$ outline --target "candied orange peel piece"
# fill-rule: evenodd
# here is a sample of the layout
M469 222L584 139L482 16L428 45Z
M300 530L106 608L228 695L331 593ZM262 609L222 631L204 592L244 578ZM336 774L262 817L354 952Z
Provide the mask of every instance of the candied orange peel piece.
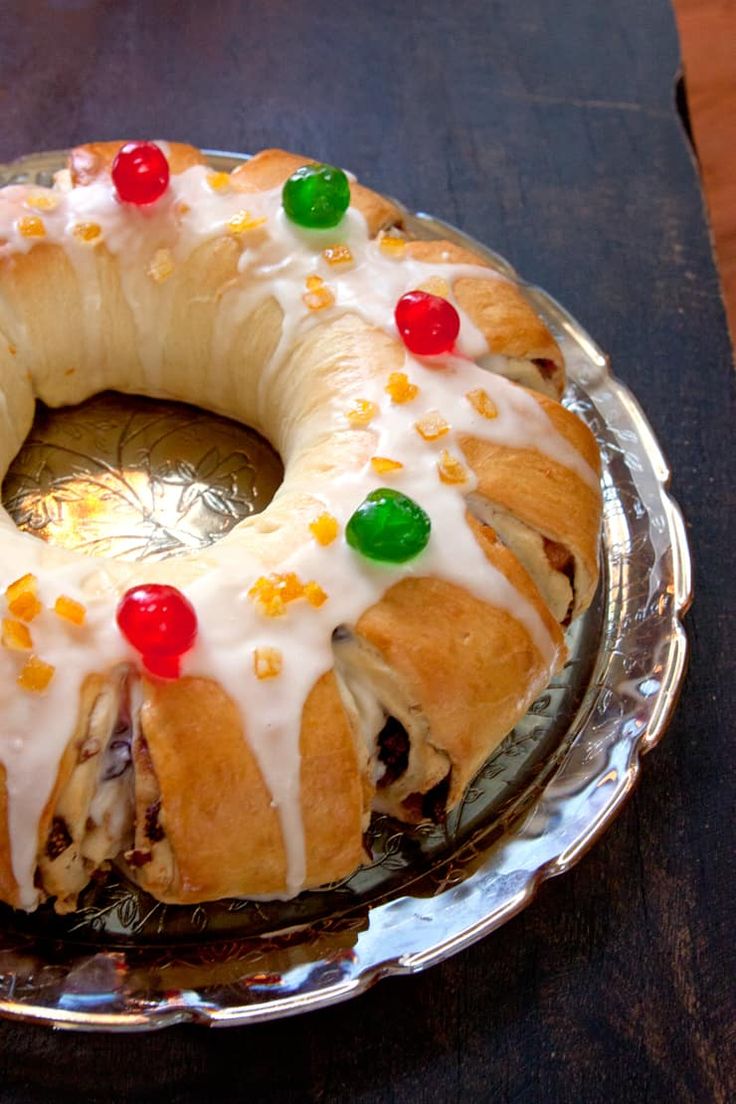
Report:
M385 235L380 238L379 245L381 250L384 255L397 259L402 258L405 254L407 243L405 239L395 236Z
M41 603L34 593L28 592L20 595L11 602L8 603L8 607L11 613L22 620L27 622L31 622L41 613L43 608Z
M25 216L20 219L17 224L19 233L24 237L33 238L37 238L44 237L46 233L45 225L42 219L38 216L33 215L31 216Z
M309 526L311 533L320 545L326 546L332 543L337 537L339 528L337 520L334 516L325 511L312 521Z
M390 374L385 390L390 396L393 403L398 404L403 404L409 402L414 399L419 392L419 387L415 384L410 382L408 376L402 371L395 371Z
M421 437L426 441L434 441L446 435L449 431L450 427L448 422L436 411L430 411L415 422L414 427Z
M216 192L221 192L227 190L230 185L230 177L229 173L221 171L222 172L212 172L207 175L207 183L212 190Z
M374 402L364 399L358 399L353 406L347 411L346 416L351 425L355 427L360 427L368 425L378 414L378 407Z
M302 298L310 311L317 311L331 307L334 303L334 296L328 288L324 287L318 290L306 293Z
M303 584L294 571L285 573L275 573L268 576L261 576L248 591L248 596L258 604L265 615L271 617L282 616L286 611L286 606L291 602L305 597L312 606L320 606L328 596L317 583L312 581Z
M170 250L162 247L155 252L147 268L147 274L155 283L160 284L166 281L173 274L175 266L174 260Z
M48 686L55 673L55 667L45 662L35 655L31 655L26 661L17 677L17 681L21 688L29 692L42 693Z
M498 409L496 405L484 389L480 388L467 393L466 397L476 411L484 418L491 420L498 416Z
M238 236L261 227L267 221L266 216L252 216L250 212L246 210L242 210L233 215L227 222L228 231L233 235Z
M374 471L378 474L385 474L402 469L404 465L400 462L387 457L375 456L371 458L371 465Z
M55 600L54 611L57 616L78 626L84 625L86 617L86 607L81 603L65 595L61 595Z
M461 484L467 481L468 474L466 469L460 461L445 449L443 449L437 466L440 478L443 483L450 484Z
M19 651L30 651L32 648L32 640L30 632L26 624L6 617L2 622L2 628L0 638L3 647L10 650Z
M34 193L26 198L25 202L27 206L36 210L47 211L53 210L58 206L59 200L59 196L49 193Z
M253 651L253 667L256 677L260 680L266 680L279 676L283 666L283 656L279 649L269 646L258 646Z
M293 572L286 572L276 577L284 600L286 602L294 601L299 598L303 597L303 586L297 574Z
M335 267L351 264L354 259L352 252L348 246L344 244L338 244L327 247L322 250L322 256L329 265Z
M324 280L317 275L308 275L305 282L307 290L302 299L310 311L317 311L328 308L334 304L335 298L331 290L324 284Z
M286 604L303 595L303 586L294 572L279 574L273 574L259 577L248 592L248 596L258 603L265 614L271 617L280 616L285 612Z
M31 621L41 612L43 607L37 596L37 579L35 575L29 573L16 580L8 586L5 593L9 610L15 617L27 622Z
M75 238L82 242L89 243L95 241L100 237L102 232L99 224L92 222L84 222L75 225L72 232Z
M328 595L320 585L314 581L308 581L304 586L303 590L304 596L312 607L319 608L328 600Z
M285 613L285 602L283 596L272 581L264 577L260 577L248 592L248 596L253 600L258 603L263 613L270 617L280 616Z
M31 573L26 573L8 585L5 592L6 599L9 603L21 595L31 591L35 596L37 589L37 577Z

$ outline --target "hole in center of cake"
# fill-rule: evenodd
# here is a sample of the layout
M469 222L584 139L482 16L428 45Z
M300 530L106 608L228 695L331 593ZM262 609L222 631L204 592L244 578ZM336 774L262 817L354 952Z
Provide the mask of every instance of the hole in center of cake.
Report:
M2 503L19 528L45 541L93 555L138 561L159 560L200 551L224 537L239 522L264 510L283 480L283 466L277 453L260 434L239 423L184 404L105 392L76 406L52 409L38 403L33 427L2 484Z

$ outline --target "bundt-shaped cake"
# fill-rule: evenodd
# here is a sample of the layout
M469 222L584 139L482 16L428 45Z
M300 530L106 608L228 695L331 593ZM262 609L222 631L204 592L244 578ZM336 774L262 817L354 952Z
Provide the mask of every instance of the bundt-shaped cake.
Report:
M270 440L283 458L285 477L271 504L206 551L147 565L89 556L44 543L0 515L0 899L25 910L52 896L59 911L71 910L91 876L114 862L160 901L186 903L232 896L287 897L347 876L364 860L363 835L372 809L408 822L441 817L460 800L471 778L565 660L564 626L588 605L596 586L600 507L598 452L588 428L560 404L565 372L559 347L518 288L471 252L444 241L407 240L399 208L340 171L276 149L262 152L228 174L212 171L199 151L183 145L116 142L77 148L52 188L13 185L0 191L0 477L30 431L36 398L54 406L74 404L107 389L190 402L249 424Z

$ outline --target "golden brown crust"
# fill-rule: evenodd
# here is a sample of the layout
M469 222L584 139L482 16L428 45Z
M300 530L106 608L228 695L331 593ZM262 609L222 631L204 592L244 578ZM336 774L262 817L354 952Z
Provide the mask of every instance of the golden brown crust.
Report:
M114 160L119 151L130 139L83 144L72 149L69 155L68 164L72 183L76 186L84 186L90 184L100 177L109 174ZM175 142L160 143L164 146L171 174L178 174L195 165L204 164L205 159L201 151L189 145Z
M456 803L481 764L524 713L548 678L548 667L524 625L507 611L493 606L452 583L433 578L407 578L390 588L379 602L361 615L355 632L378 651L403 685L406 701L426 719L430 747L444 754L452 765L447 808ZM558 651L560 664L565 654L563 634L516 558L496 539L493 532L468 515L467 521L490 563L499 570L536 610ZM411 819L411 810L402 805L409 796L399 778L393 786L393 811L404 819ZM429 775L415 787L423 794L437 783L435 761Z
M279 894L286 884L286 858L279 816L247 740L236 706L222 688L210 679L183 678L175 682L145 681L142 726L161 795L158 822L167 839L173 857L169 883L151 881L151 862L128 868L131 876L160 900L181 904L229 896ZM356 747L338 697L333 675L329 672L316 684L304 705L301 740L302 771L301 778L308 886L316 886L348 875L361 862L362 788Z
M549 540L560 544L573 553L575 561L575 588L573 616L589 605L598 580L598 552L601 500L600 493L570 468L553 460L546 454L533 449L520 449L464 435L460 445L478 481L476 493L504 510ZM545 410L557 431L573 446L596 474L600 469L598 450L591 432L575 415L547 397L528 392Z
M338 692L334 675L330 671L319 680L308 697L303 711L300 748L301 754L301 802L306 844L307 867L306 884L313 887L342 878L353 872L363 859L362 828L365 810L363 782L364 776L354 737L349 726Z
M6 770L4 765L0 762L0 899L14 907L18 906L18 888L13 871L8 818L8 798L6 780Z
M222 688L211 680L186 678L171 682L145 680L141 718L142 730L149 749L161 793L161 822L176 862L174 885L151 885L146 864L131 872L138 882L162 901L185 903L238 894L246 884L252 894L271 894L283 889L286 871L278 816L253 754L243 734L237 708Z
M408 241L406 247L406 256L427 263L477 266L489 269L489 274L493 272L488 261L468 248L449 241L430 239L432 240L418 240Z
M564 389L564 359L555 339L516 284L493 272L487 261L470 250L448 241L410 241L407 246L407 256L427 263L480 266L489 270L488 279L477 276L461 276L453 282L453 293L458 304L484 336L490 352L508 358L541 363L535 366L544 390L547 385L558 398Z
M232 187L247 193L269 190L283 184L293 172L304 165L316 163L314 159L276 149L268 149L259 153L235 169L231 175ZM400 224L402 216L400 210L386 198L355 181L351 181L351 203L365 217L371 236L375 236L380 230Z
M562 355L555 341L546 326L533 310L516 285L502 278L487 281L466 277L462 277L455 282L454 289L459 306L467 313L485 336L491 352L508 357L532 360L549 359L561 368L563 362Z
M594 435L586 424L567 408L543 395L534 394L534 398L544 410L555 428L580 454L592 470L600 477L601 465L600 453Z

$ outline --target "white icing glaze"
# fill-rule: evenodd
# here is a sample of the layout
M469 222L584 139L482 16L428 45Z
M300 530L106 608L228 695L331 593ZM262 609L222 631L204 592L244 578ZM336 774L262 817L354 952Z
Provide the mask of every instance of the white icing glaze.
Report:
M215 678L236 703L248 738L281 819L287 857L289 894L299 892L305 878L305 847L300 808L300 717L307 695L319 677L333 666L331 635L336 625L351 625L400 577L429 575L454 582L522 622L551 673L556 661L555 647L536 609L487 561L465 522L465 497L476 485L471 477L460 487L440 483L436 466L442 448L461 458L457 435L472 434L508 445L540 450L596 488L599 480L583 459L555 430L539 404L511 383L478 367L472 360L488 353L483 336L462 313L458 355L425 362L406 354L404 370L421 391L411 403L393 405L385 391L386 373L370 368L309 420L309 439L347 429L345 410L356 397L374 402L380 411L368 429L376 437L372 453L402 462L402 470L379 477L367 463L314 486L314 478L301 487L338 520L342 536L327 548L307 539L275 567L261 551L269 512L242 524L201 558L183 589L197 610L199 629L196 646L184 659L183 674ZM211 189L206 168L195 167L173 178L167 195L151 209L130 208L116 201L109 181L60 193L53 211L24 208L29 188L0 190L0 257L28 251L38 240L19 234L18 219L29 213L43 218L46 242L61 243L77 270L89 323L87 346L93 361L100 344L92 245L78 241L72 230L80 223L97 223L106 247L118 258L124 294L133 313L146 388L156 394L162 372L160 334L172 305L166 283L153 296L147 268L156 249L169 249L177 265L202 243L228 233L227 220L246 209L254 219L266 217L265 226L241 236L240 280L221 297L210 362L216 367L235 324L271 295L285 313L280 343L260 381L259 416L265 423L264 398L287 352L308 328L346 313L394 335L393 310L398 297L436 275L450 283L460 276L502 278L481 266L437 264L389 257L369 238L364 218L352 207L337 231L306 231L291 224L281 210L280 189L253 195ZM24 909L38 902L34 884L38 823L76 718L81 685L87 674L138 660L116 629L114 614L120 594L130 584L166 577L166 569L95 560L44 544L16 530L4 514L0 588L29 571L37 575L44 612L31 624L35 651L57 671L45 694L23 693L16 684L20 655L0 648L0 757L6 768L13 867ZM424 554L404 566L379 566L354 554L342 537L347 520L368 492L382 485L394 486L421 504L431 518L433 536ZM267 619L246 593L257 577L271 570L296 572L302 581L316 580L330 597L318 611L303 600L290 604L286 616ZM262 645L282 650L283 670L278 679L259 681L253 672L252 651ZM313 313L303 301L307 276L320 275L336 297L334 307ZM81 629L58 619L50 609L60 593L85 602L88 622ZM440 411L452 425L448 434L434 443L423 441L413 423L430 411ZM498 408L498 418L484 420L464 397L475 388L484 388ZM339 241L349 245L355 262L331 269L319 251ZM286 461L307 446L304 426L297 442L265 424ZM300 473L289 471L286 480L298 483Z

